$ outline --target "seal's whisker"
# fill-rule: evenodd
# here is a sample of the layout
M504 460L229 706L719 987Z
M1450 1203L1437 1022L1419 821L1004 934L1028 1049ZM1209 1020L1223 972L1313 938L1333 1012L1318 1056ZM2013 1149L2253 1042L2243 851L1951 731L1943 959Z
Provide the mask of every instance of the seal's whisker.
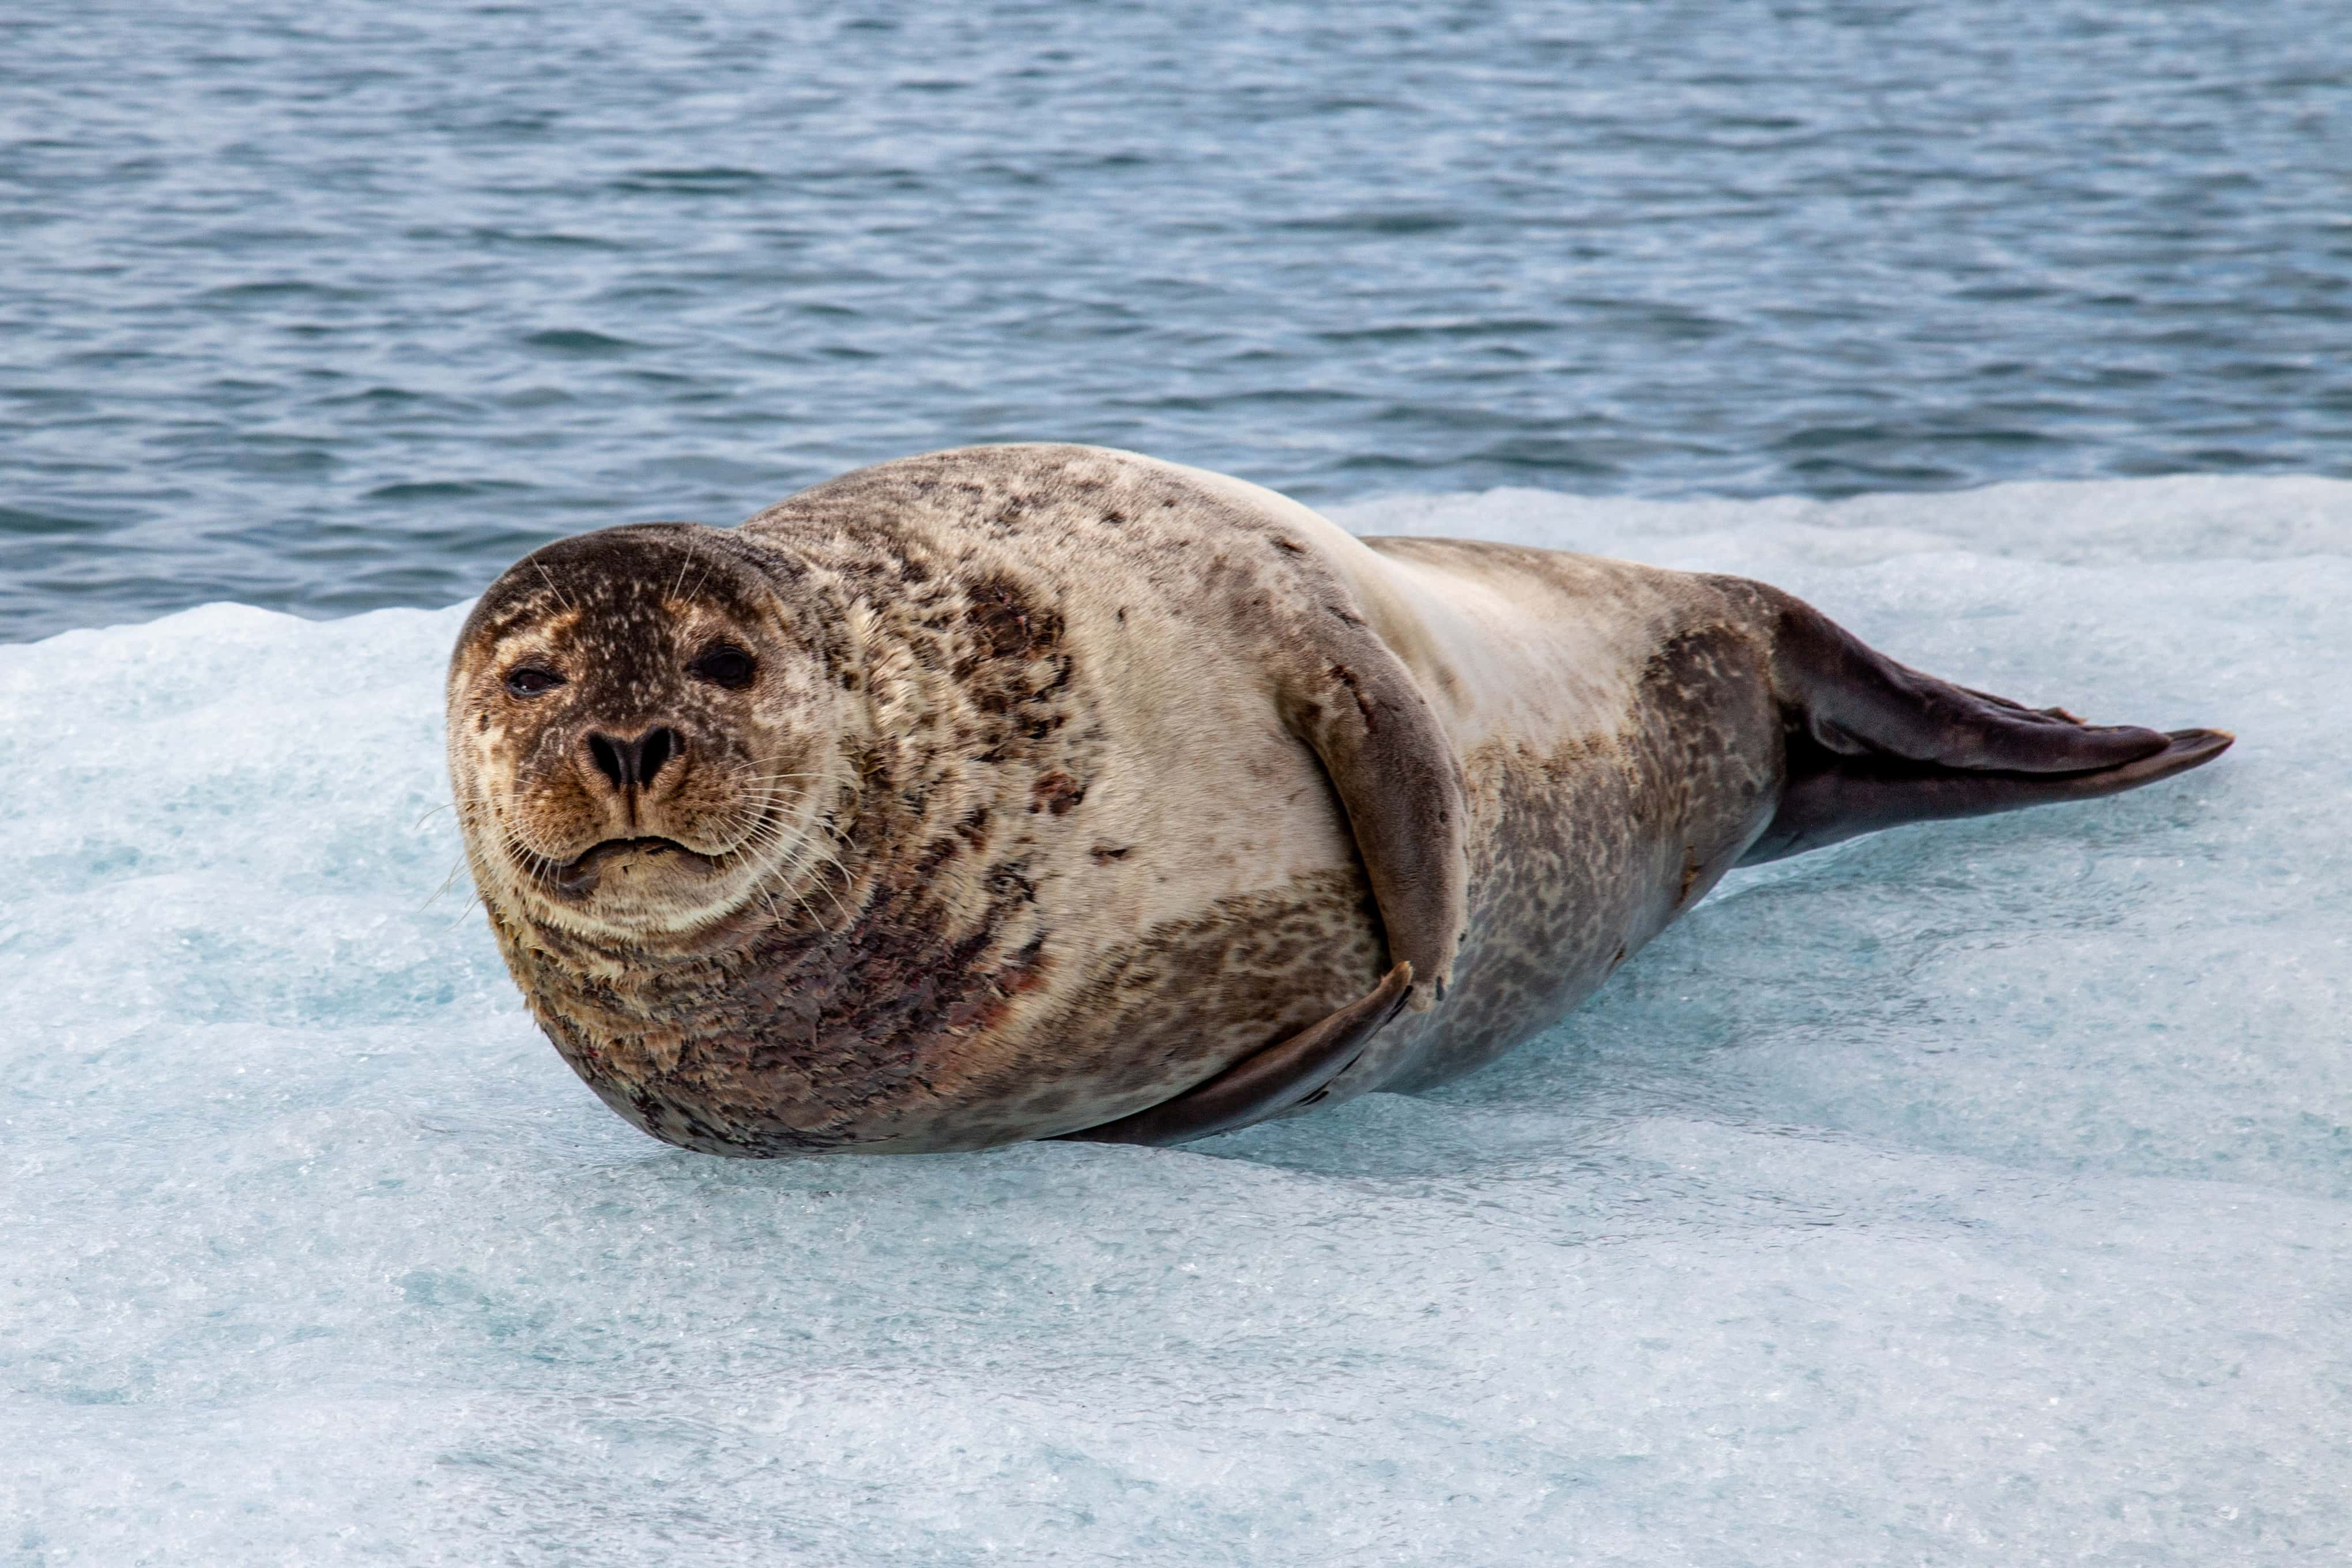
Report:
M808 902L804 896L796 892L793 895L796 904L814 924L822 925L822 920L818 913ZM848 918L846 910L840 910L845 921Z
M551 590L566 607L576 611L579 606L560 587L548 571L544 563L534 560L532 563L537 569Z
M810 878L810 883L824 892L845 920L851 919L851 911L823 877ZM807 863L803 861L793 868L795 873L806 868ZM845 883L847 877L845 871Z
M821 861L839 872L845 887L851 879L849 872L838 858L817 849L804 839L788 839L786 827L781 823L766 822L754 827L744 842L754 848L782 851L786 873L797 879ZM825 879L819 876L811 880L832 902L845 920L850 917L850 910Z
M840 871L846 880L849 874L847 867L835 856L830 852L820 848L813 842L803 837L800 841L799 847L813 858L818 859Z
M456 795L452 800L428 809L412 826L411 832L417 831L441 813L455 811L466 806L488 806L494 804L489 796L470 796Z
M728 763L731 777L755 773L759 770L770 767L775 763L788 759L780 757L740 760ZM795 772L771 773L757 773L757 776L769 777L821 778L825 776L822 772Z
M809 846L790 840L785 825L767 821L754 826L732 852L782 851L785 874L797 879L809 869L814 859ZM830 884L821 878L813 879L814 885L823 891L845 921L851 917L851 911ZM845 885L848 879L847 870L836 858L826 855L824 858L841 873ZM806 908L806 900L795 893L795 899ZM811 919L815 918L814 910L810 910Z
M500 824L502 837L510 855L522 863L522 868L533 878L542 879L551 876L560 867L560 862L532 848L523 842L517 828L511 824Z
M467 868L462 858L452 866L452 869L419 909L419 912L430 908L455 882L457 877Z

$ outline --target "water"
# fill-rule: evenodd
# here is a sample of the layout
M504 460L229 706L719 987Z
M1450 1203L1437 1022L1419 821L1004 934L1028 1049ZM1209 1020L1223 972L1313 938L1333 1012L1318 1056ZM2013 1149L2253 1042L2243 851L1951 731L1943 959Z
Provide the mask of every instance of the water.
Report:
M2174 472L2352 474L2352 34L2336 0L2121 7L2089 0L1972 5L1127 5L594 6L16 1L0 14L0 639L231 599L317 615L455 601L551 535L648 516L730 521L833 471L910 451L993 437L1101 440L1241 473L1317 502L1509 485L1638 497L1815 495Z
M1356 528L1486 534L1743 572L1787 584L1901 658L1984 687L2116 720L2234 727L2240 745L2214 766L2130 797L1881 835L1734 877L1559 1030L1472 1079L1171 1151L1045 1144L974 1156L733 1163L666 1149L612 1117L538 1036L464 898L438 756L440 668L461 611L388 610L322 625L230 605L0 650L0 732L40 741L3 751L0 1082L0 1563L1038 1563L1759 1565L2305 1564L2352 1555L2352 842L2351 482L2205 476L1816 501L1579 501L1527 489L1342 508Z

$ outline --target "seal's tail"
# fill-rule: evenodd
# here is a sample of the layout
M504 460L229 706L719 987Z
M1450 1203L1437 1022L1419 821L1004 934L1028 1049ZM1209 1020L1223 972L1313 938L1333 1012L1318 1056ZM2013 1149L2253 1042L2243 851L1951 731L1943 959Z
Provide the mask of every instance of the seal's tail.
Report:
M1776 816L1739 863L1755 865L1908 822L1983 815L2032 805L2093 798L2145 785L2204 763L2230 747L2233 736L2210 729L2163 732L2134 727L2089 725L2061 709L2038 710L1937 679L1888 660L1801 602L1774 592L1780 612L1775 631L1774 681L1788 719L1788 778Z

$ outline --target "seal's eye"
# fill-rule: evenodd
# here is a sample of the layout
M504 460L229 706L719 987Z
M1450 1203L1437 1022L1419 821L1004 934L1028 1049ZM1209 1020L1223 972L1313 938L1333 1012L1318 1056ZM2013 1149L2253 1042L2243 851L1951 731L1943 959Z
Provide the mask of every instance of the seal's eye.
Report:
M505 679L506 688L515 695L524 697L537 696L566 683L565 677L541 667L521 666L509 672Z
M755 661L748 652L732 646L723 645L704 653L693 661L689 668L694 676L729 689L740 689L751 684L756 670Z

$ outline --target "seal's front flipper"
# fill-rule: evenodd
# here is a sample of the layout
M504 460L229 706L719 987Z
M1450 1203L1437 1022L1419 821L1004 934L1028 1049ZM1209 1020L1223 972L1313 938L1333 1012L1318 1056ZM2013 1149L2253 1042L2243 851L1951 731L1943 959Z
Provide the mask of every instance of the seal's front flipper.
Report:
M1310 1101L1353 1063L1376 1034L1403 1008L1412 980L1412 964L1402 962L1392 968L1373 992L1283 1041L1260 1051L1171 1100L1109 1123L1061 1136L1066 1140L1171 1145L1239 1129L1281 1114Z
M1304 657L1285 662L1274 696L1287 727L1317 753L1342 806L1381 914L1391 963L1410 963L1419 977L1407 1005L1423 1011L1445 995L1468 921L1467 819L1459 761L1441 721L1408 667L1363 618L1342 604L1332 604L1302 637Z
M2038 710L1937 679L1886 659L1802 603L1773 591L1778 608L1772 676L1788 720L1788 776L1776 816L1738 863L1755 865L1898 824L1990 814L2031 805L2095 798L2158 781L2210 761L2232 743L2229 734L2200 729L2166 733L2135 727L2087 725L2060 709Z

